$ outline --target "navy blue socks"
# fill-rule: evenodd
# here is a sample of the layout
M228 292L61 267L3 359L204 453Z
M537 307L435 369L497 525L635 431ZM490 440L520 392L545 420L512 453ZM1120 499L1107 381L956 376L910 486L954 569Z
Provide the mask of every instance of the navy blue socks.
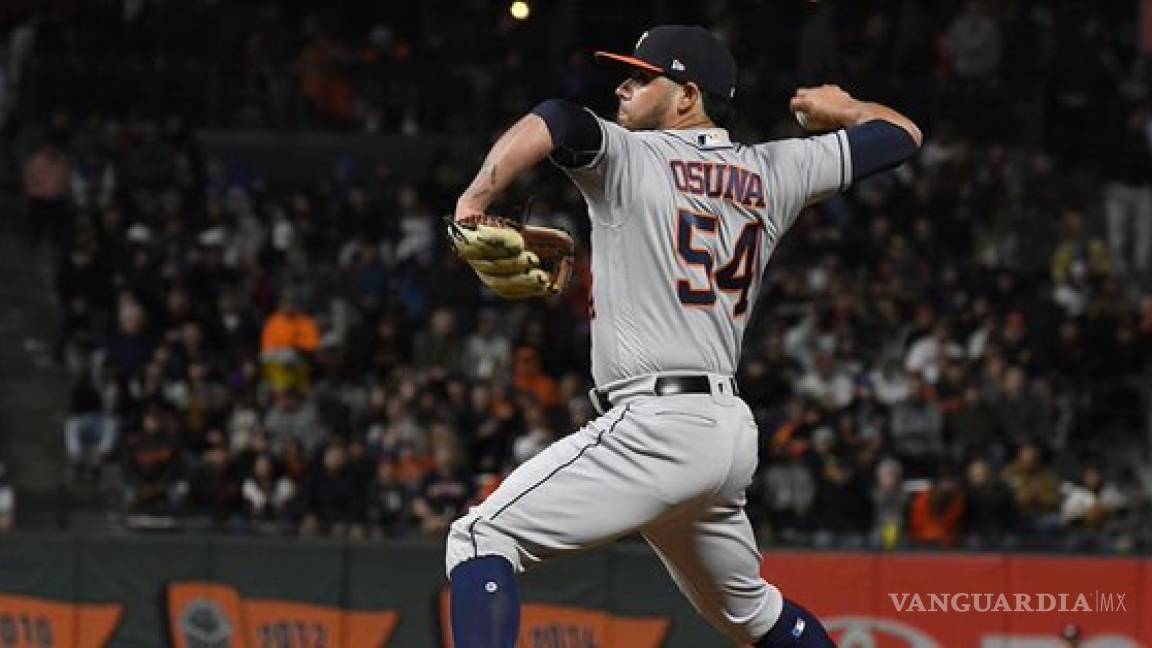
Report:
M836 648L834 644L824 628L814 615L794 602L785 599L780 617L770 631L756 644L757 648Z
M514 648L519 630L520 604L513 567L505 558L496 556L487 556L462 562L451 571L451 620L455 648ZM794 602L785 599L780 617L769 632L756 644L757 648L836 648L825 629L815 616Z
M505 558L497 556L485 556L460 563L451 571L451 620L455 648L514 648L519 630L520 606L513 567Z

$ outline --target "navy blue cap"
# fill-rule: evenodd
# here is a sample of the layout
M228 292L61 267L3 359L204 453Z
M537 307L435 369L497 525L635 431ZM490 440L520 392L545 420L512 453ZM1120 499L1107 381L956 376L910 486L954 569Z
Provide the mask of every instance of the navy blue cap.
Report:
M700 26L690 25L662 25L653 28L643 34L637 42L632 55L624 55L601 51L594 53L598 59L615 61L667 77L680 83L693 82L707 92L725 98L732 98L735 94L737 69L735 60L727 46L711 32Z

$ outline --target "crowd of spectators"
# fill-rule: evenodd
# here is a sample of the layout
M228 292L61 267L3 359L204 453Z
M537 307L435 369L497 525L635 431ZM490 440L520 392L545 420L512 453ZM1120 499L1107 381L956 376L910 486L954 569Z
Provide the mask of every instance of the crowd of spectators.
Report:
M245 99L228 110L131 112L110 104L86 112L59 91L45 124L18 112L21 131L37 134L22 167L31 237L53 249L61 324L55 349L76 377L65 441L79 484L114 478L130 523L275 533L393 536L437 533L517 465L589 419L586 226L581 201L555 174L538 176L542 220L566 225L581 241L582 268L568 294L527 304L496 302L448 252L437 228L472 166L421 184L377 183L347 174L292 188L235 178L192 134L199 125L487 134L552 91L599 106L610 96L575 57L562 60L558 88L508 73L542 65L514 47L542 38L499 17L491 52L470 41L455 54L438 39L471 25L450 21L439 34L402 35L380 22L363 41L340 41L331 21L271 1L248 13L197 4L198 19L211 18L244 47L242 81L212 91ZM908 109L925 127L927 142L917 160L802 215L771 261L737 379L761 426L761 463L748 506L764 542L864 547L1039 547L1125 551L1150 547L1150 488L1140 477L1148 458L1149 359L1152 352L1152 169L1149 88L1133 19L1110 3L942 3L939 10L895 0L871 9L832 3L808 6L788 25L790 53L743 35L731 3L711 3L702 15L730 38L742 63L741 94L783 107L788 87L826 78ZM788 122L747 110L737 132L797 136ZM211 60L211 53L147 39L148 52ZM435 69L449 69L458 99L446 100ZM140 39L148 8L119 27ZM58 86L62 68L50 65L38 83ZM70 22L43 29L61 39ZM481 3L464 3L467 15L482 14Z

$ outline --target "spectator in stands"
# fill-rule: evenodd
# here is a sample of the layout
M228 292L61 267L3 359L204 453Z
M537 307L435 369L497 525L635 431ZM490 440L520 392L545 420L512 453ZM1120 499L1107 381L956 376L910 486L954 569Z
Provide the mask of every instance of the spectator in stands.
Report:
M964 10L952 20L948 27L946 43L950 66L954 74L964 80L986 80L994 74L999 66L1001 54L1001 29L996 19L992 16L986 3L980 0L970 0L964 4Z
M1060 508L1061 516L1066 524L1082 528L1100 529L1114 516L1129 504L1124 494L1115 484L1106 481L1096 465L1088 465L1082 470L1079 482L1066 484L1062 490L1063 499Z
M906 355L904 365L907 371L919 375L930 384L934 384L940 379L945 363L950 359L962 357L964 352L962 347L954 341L949 323L943 320L938 320L930 333L922 336L913 342Z
M475 332L467 338L465 349L466 358L463 366L474 379L486 380L503 373L508 367L511 354L510 341L498 329L498 317L496 311L487 308L480 311Z
M301 493L305 482L309 475L310 463L308 454L302 442L298 439L290 439L280 453L280 457L283 476L290 480L296 493ZM298 511L290 506L291 511L294 516Z
M1002 327L994 333L991 343L995 348L997 352L1008 364L1034 370L1037 364L1036 352L1034 348L1033 341L1029 335L1026 319L1020 310L1012 310L1004 318Z
M772 462L764 472L762 479L764 496L771 536L777 540L789 540L794 538L798 532L810 530L812 509L816 494L816 482L810 466L804 462L801 451L796 451L787 455L784 460Z
M945 430L950 441L952 455L966 461L979 456L986 456L1004 460L1006 449L1004 445L999 420L993 407L982 397L979 387L973 384L964 386L962 397L956 409L945 415Z
M1060 505L1060 484L1055 472L1043 463L1040 448L1033 444L1027 444L1020 447L1015 460L1003 469L1002 478L1013 492L1016 506L1023 522L1031 529L1035 530L1052 527L1059 519L1054 517Z
M377 459L370 454L366 443L363 439L354 437L347 440L347 469L351 477L353 488L356 494L355 507L353 514L356 524L355 533L362 535L368 530L363 525L367 521L368 511L367 497L377 471Z
M301 535L329 534L338 537L361 535L356 529L355 514L362 504L358 500L364 495L356 492L353 477L347 467L346 447L334 442L323 451L321 464L313 468L305 483L303 494L306 513L300 527Z
M738 380L742 396L753 410L759 422L767 416L767 408L785 400L792 395L793 387L801 373L799 365L784 353L782 333L778 330L772 330L767 333L763 351L759 352L745 350L745 361L742 365Z
M1137 466L1129 465L1118 469L1118 475L1113 482L1125 504L1123 508L1115 511L1104 527L1105 532L1110 536L1101 548L1112 551L1129 552L1148 545L1152 538L1152 485L1143 482Z
M215 529L226 529L229 523L235 524L243 508L243 501L241 493L242 478L231 461L227 448L222 445L223 439L219 438L216 445L209 448L201 455L199 464L193 472L189 480L189 489L185 502L186 510L194 516L198 516L210 521Z
M261 414L253 396L249 394L239 393L234 393L229 404L231 410L224 424L225 434L229 441L230 448L233 453L249 452L255 450L258 441L265 445L269 444L268 436L261 428Z
M1146 279L1152 263L1152 147L1152 117L1147 100L1138 103L1125 105L1111 121L1119 126L1108 130L1104 144L1106 151L1100 157L1104 164L1104 206L1107 223L1107 239L1115 270L1122 273L1129 272Z
M818 532L831 532L839 542L849 546L859 546L868 527L868 497L852 460L848 457L834 430L830 427L820 427L812 432L812 452L809 459L816 479L816 496L813 506L813 524Z
M1004 373L1002 387L998 395L991 403L996 415L998 428L1002 430L1007 441L1017 446L1029 443L1037 443L1050 447L1054 436L1051 404L1043 397L1042 393L1031 388L1027 375L1021 367L1011 365Z
M876 396L877 401L887 407L895 407L911 398L915 387L908 373L902 367L900 361L894 358L889 358L880 362L879 366L871 370L868 374L868 380Z
M911 504L908 522L908 536L912 543L942 547L955 547L960 539L961 525L966 507L966 498L955 475L949 469L945 468L931 486L914 497Z
M445 532L452 521L464 512L473 496L474 488L471 477L462 470L456 450L451 443L442 443L434 451L434 469L423 479L413 505L413 510L420 523L420 528L425 534L439 535Z
M209 197L205 205L212 222L220 222L222 253L227 264L233 267L252 268L258 261L260 252L270 243L270 233L267 224L256 211L255 206L248 192L240 186L231 186L218 197Z
M369 363L369 368L380 376L386 376L399 367L409 359L411 340L403 334L395 316L384 314L371 332L372 336L370 340L366 345L365 357Z
M58 301L62 310L58 337L54 345L54 353L57 358L64 358L66 353L69 366L79 369L78 365L90 365L87 357L79 358L74 354L88 350L77 348L78 344L90 345L98 324L106 318L114 295L109 257L105 251L101 250L95 236L86 231L78 235L76 243L71 251L61 250L56 279L56 289Z
M320 423L313 398L290 388L277 391L274 395L274 403L268 409L263 421L263 427L270 435L273 446L278 449L282 448L291 441L299 441L307 452L317 448L325 438L325 432Z
M224 421L228 403L228 395L225 387L210 375L208 366L201 361L189 363L185 376L181 379L174 381L173 388L180 391L176 404L183 415L186 438L189 445L198 444L213 430L220 429Z
M148 361L156 345L156 341L148 327L147 317L143 306L131 296L121 295L119 299L118 316L118 330L107 339L104 345L105 360L114 375L121 380L126 380L136 375Z
M923 477L931 473L934 465L943 454L943 415L936 402L932 388L920 376L912 376L912 397L907 401L899 404L892 408L891 428L891 446L893 451L900 459L909 475L916 477Z
M243 308L239 294L234 289L222 288L210 321L207 324L205 331L206 338L212 346L231 358L236 358L250 355L254 357L259 349L261 330L259 323L250 308Z
M555 440L555 434L548 423L545 411L541 406L526 397L522 405L524 421L524 432L513 442L512 457L513 463L517 465L524 463L543 450Z
M264 533L274 533L278 531L286 515L288 506L296 494L294 483L285 476L278 476L273 459L267 454L260 454L253 461L251 471L242 484L241 492L247 513L255 529Z
M400 235L394 250L394 259L397 264L409 263L425 257L432 251L436 238L436 220L432 218L420 201L417 191L412 186L403 186L396 189L397 205L400 215Z
M513 385L517 392L529 395L534 398L539 405L549 409L560 405L558 387L556 381L544 372L540 358L540 353L535 347L523 346L516 349L514 356L513 371Z
M147 406L137 430L130 430L126 436L127 454L127 464L126 469L131 500L136 511L149 514L171 515L180 497L180 487L183 477L183 469L174 418L160 404L154 403Z
M15 491L8 478L5 465L0 462L0 533L11 531L15 527L16 499Z
M808 306L805 314L783 333L782 344L785 355L806 369L814 366L817 353L821 351L830 351L833 345L833 336L831 330L831 316L813 304Z
M1095 359L1084 338L1081 325L1077 320L1069 319L1062 322L1059 327L1055 344L1049 359L1055 372L1059 379L1073 389L1078 389L1084 386L1089 377L1091 366Z
M848 371L837 363L836 359L831 353L821 352L816 354L813 367L800 378L797 388L798 393L819 403L829 411L837 411L850 405L855 395L855 383Z
M374 478L369 488L367 503L368 521L372 536L380 535L384 537L401 537L409 534L414 527L413 501L414 495L399 478L395 463L389 458L383 458L378 463Z
M871 546L887 549L894 549L905 540L905 521L909 495L905 489L902 477L902 467L899 461L890 457L877 464L875 471L875 482L871 494L873 516L871 534Z
M350 270L351 278L351 295L354 302L370 320L375 320L386 297L389 285L388 278L388 270L380 257L379 246L372 241L361 239L358 244L353 266Z
M312 356L319 347L320 335L315 319L300 309L295 296L289 291L285 291L276 310L265 322L261 338L261 356L264 378L273 390L295 390L307 391L311 385L311 368Z
M370 430L367 440L377 454L395 453L400 447L411 447L417 454L426 455L428 448L428 439L423 426L418 422L415 411L410 402L400 395L393 395L386 404L387 424Z
M1016 508L1012 492L1006 484L997 477L988 461L977 457L968 465L966 491L967 504L963 522L963 529L966 545L972 548L997 547L1008 536L1016 531Z
M513 437L519 430L519 423L516 419L517 414L510 399L506 398L502 390L489 383L477 383L472 387L469 397L469 407L459 422L472 471L477 474L497 474L503 470L512 447Z
M428 327L418 332L414 340L412 363L433 378L442 378L449 374L463 372L464 349L462 341L456 330L456 317L451 309L441 308L432 313Z
M300 80L300 92L311 103L311 108L317 116L331 123L346 123L352 121L354 100L353 91L347 73L347 68L353 61L353 53L326 33L314 16L310 19L309 40L295 64Z
M1051 274L1055 289L1054 298L1069 315L1078 315L1083 311L1095 282L1111 272L1113 262L1105 242L1087 232L1082 214L1073 208L1065 212L1063 222L1064 235L1051 257Z
M39 245L51 243L57 254L65 254L71 243L73 209L70 199L72 167L72 158L65 149L66 144L62 121L64 116L57 114L56 118L57 124L46 142L25 161L23 173L23 188L26 201L26 212L33 243Z
M106 412L102 396L93 383L94 377L91 372L85 371L77 378L72 391L70 412L65 424L65 447L74 472L79 479L94 480L99 476L103 461L112 454L117 441L119 422L115 416Z

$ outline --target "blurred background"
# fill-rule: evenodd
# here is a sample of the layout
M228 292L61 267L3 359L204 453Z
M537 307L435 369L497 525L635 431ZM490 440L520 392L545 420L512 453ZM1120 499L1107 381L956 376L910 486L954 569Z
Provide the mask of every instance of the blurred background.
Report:
M0 5L0 340L0 529L374 538L435 537L517 465L588 419L587 222L583 202L558 172L544 165L513 190L498 210L518 215L532 196L532 221L566 227L582 242L575 288L557 298L516 304L496 300L448 251L438 229L495 136L542 99L562 96L612 116L614 72L593 65L593 49L628 50L646 27L664 22L705 23L730 43L740 64L735 135L746 142L799 135L786 101L799 85L831 83L900 109L922 124L927 142L916 160L806 212L769 264L763 297L747 333L739 386L759 420L761 464L747 504L764 547L1007 549L1146 554L1152 546L1150 359L1152 352L1152 67L1152 15L1140 0L1089 3L1073 1L675 2L465 1L3 0Z

